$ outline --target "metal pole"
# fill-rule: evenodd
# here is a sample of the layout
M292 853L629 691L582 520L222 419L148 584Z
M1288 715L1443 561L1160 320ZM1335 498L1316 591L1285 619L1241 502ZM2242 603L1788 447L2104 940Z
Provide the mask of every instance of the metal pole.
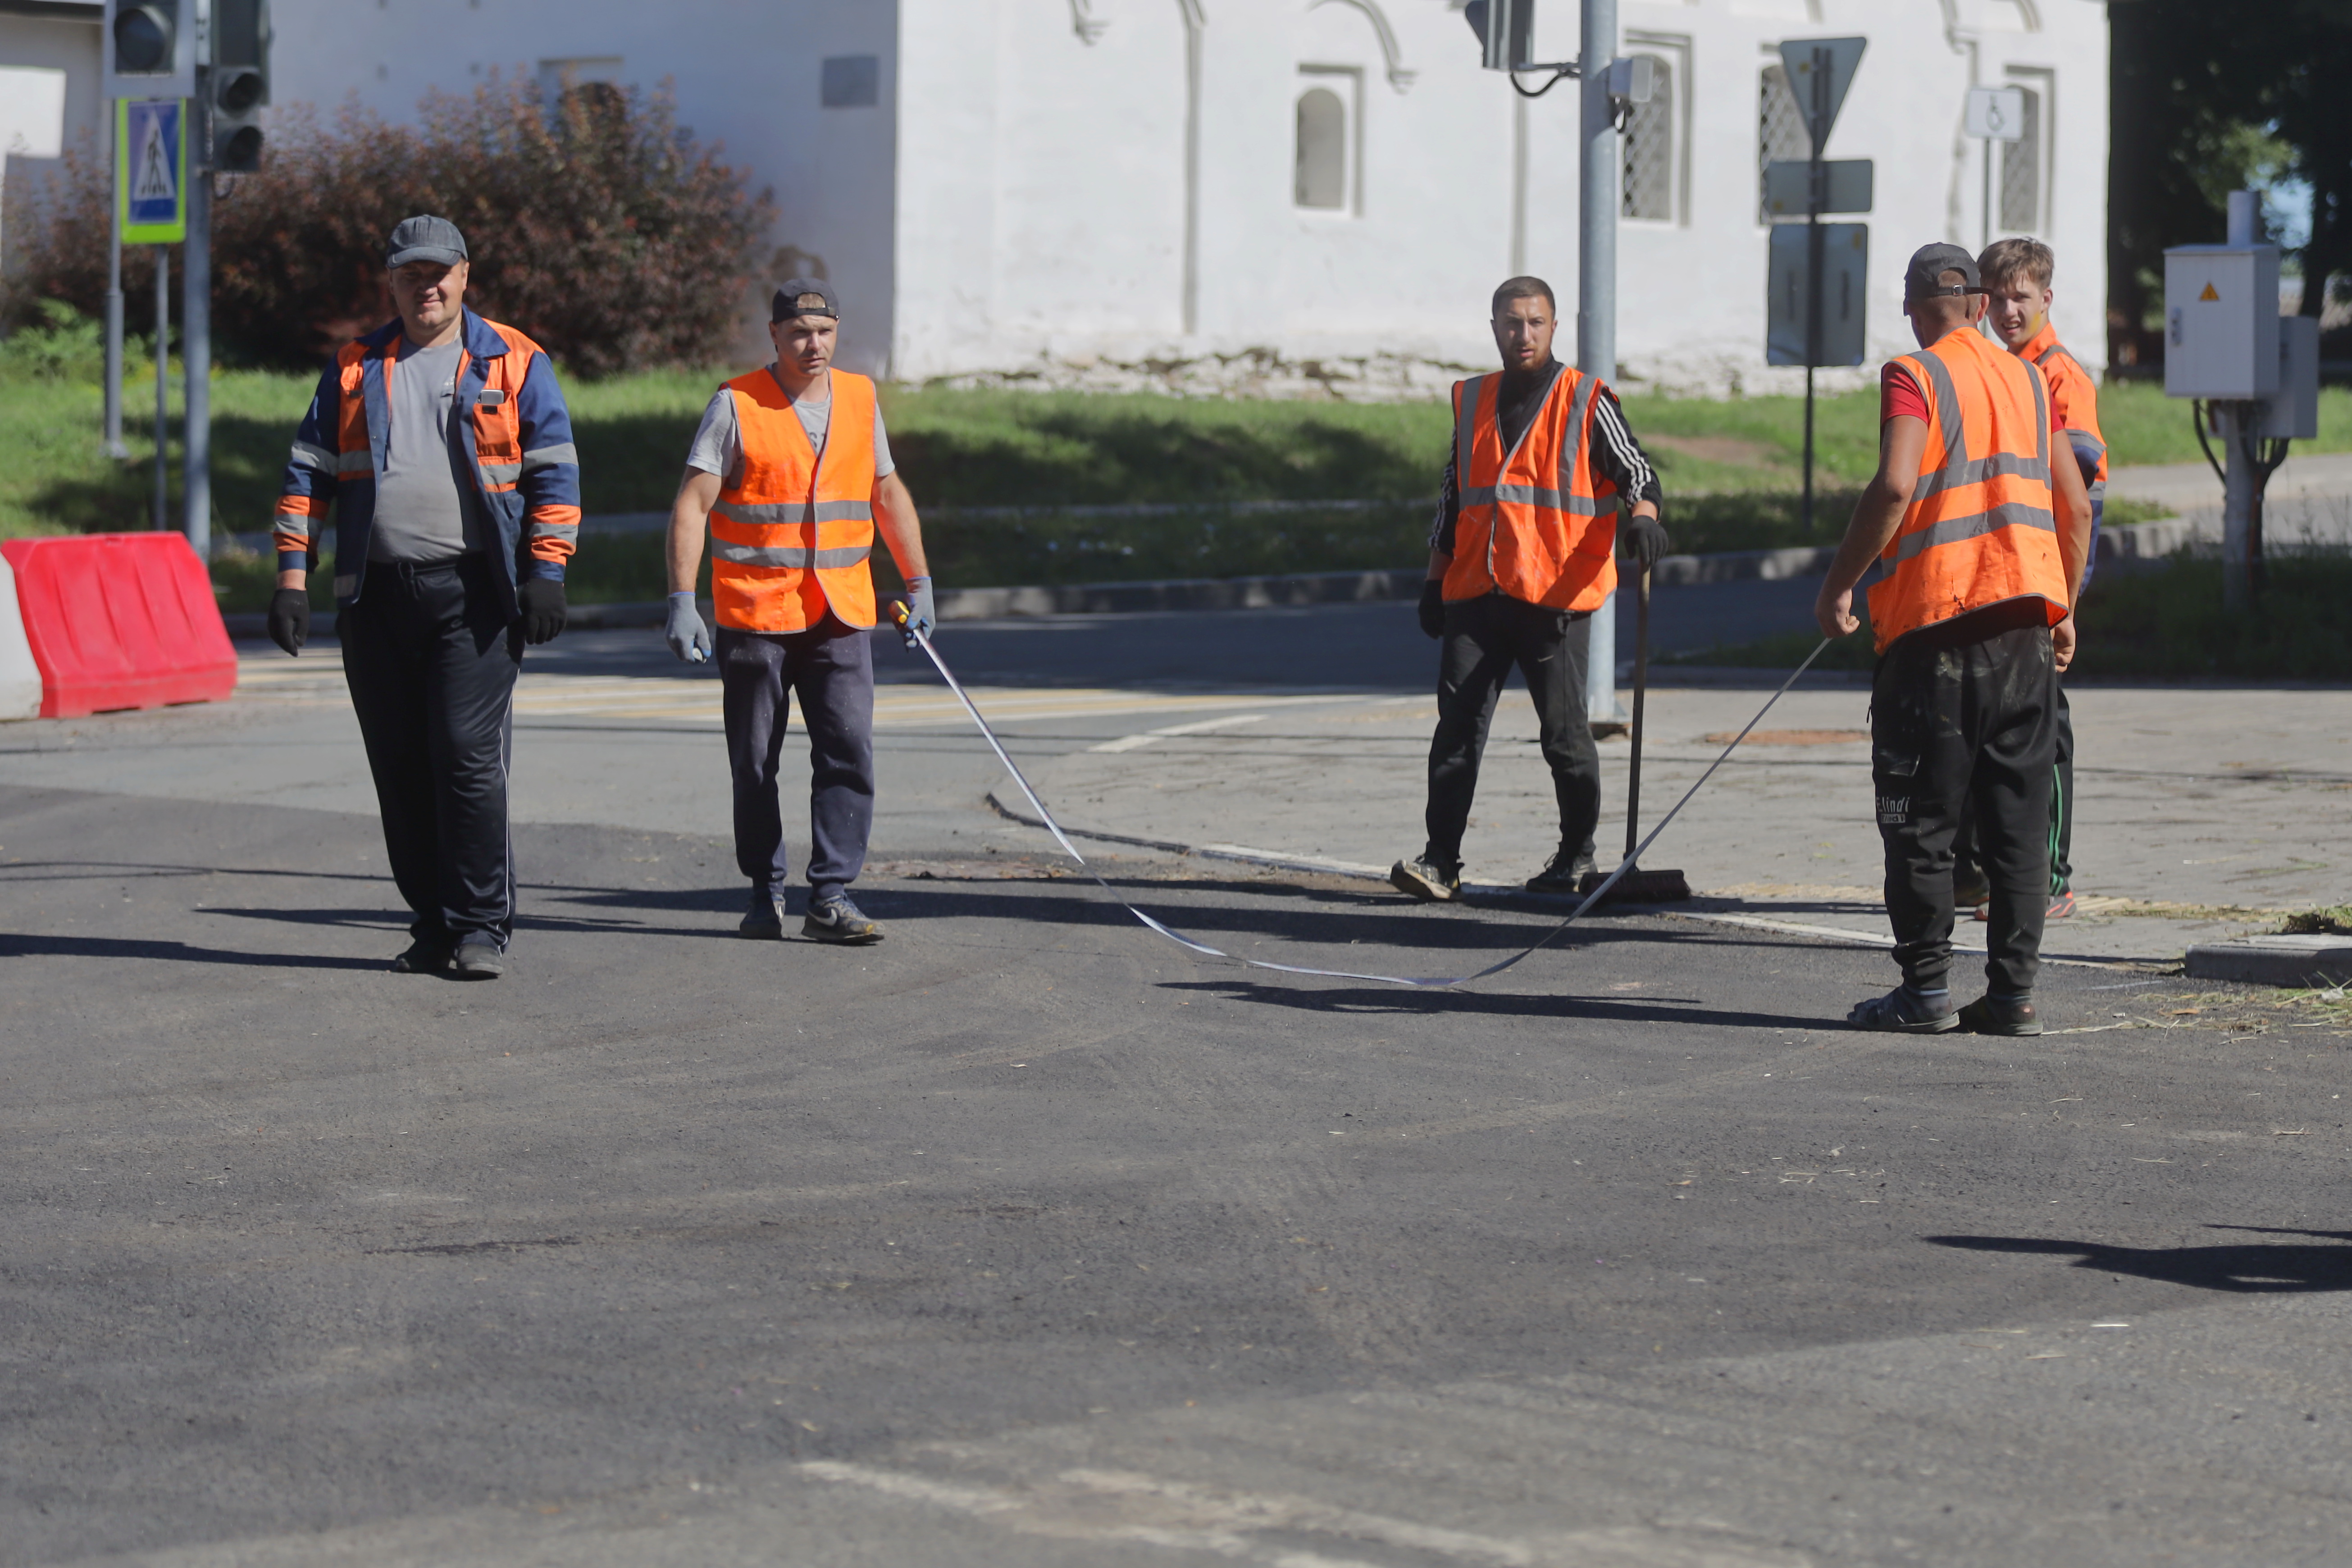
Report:
M1990 247L1992 210L1992 151L1996 143L1993 138L1980 138L1981 149L1982 188L1980 202L1980 252Z
M208 66L196 71L196 91L188 107L188 148L187 235L184 250L183 354L185 383L184 407L184 495L185 535L199 559L209 563L211 552L209 461L209 342L211 189L211 146Z
M1824 151L1831 63L1829 50L1816 47L1812 53L1811 89L1813 100L1809 126L1810 153L1808 174L1807 252L1807 296L1805 334L1805 392L1801 511L1801 535L1809 541L1812 538L1815 454L1815 371L1822 357L1823 272L1825 265L1825 238L1818 219L1826 200Z
M117 100L103 100L104 143L109 173L109 275L103 307L104 351L103 452L110 458L120 460L130 455L122 437L124 310L121 265L121 151L116 144Z
M169 262L167 247L152 247L154 259L155 393L152 526L158 532L170 527L168 505L168 423Z
M1607 379L1615 377L1616 243L1621 170L1609 79L1618 40L1617 0L1582 0L1580 52L1581 130L1584 153L1580 184L1578 367L1581 373ZM1612 595L1588 617L1588 721L1614 724L1622 719L1615 687L1615 595Z
M2222 400L2212 405L2219 435L2226 455L2223 521L2224 602L2227 612L2241 613L2248 607L2250 596L2254 475L2243 433L2262 405Z

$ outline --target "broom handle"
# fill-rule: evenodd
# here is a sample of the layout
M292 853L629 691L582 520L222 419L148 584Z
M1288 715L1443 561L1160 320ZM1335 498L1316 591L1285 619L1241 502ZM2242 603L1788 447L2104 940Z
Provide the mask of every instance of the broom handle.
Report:
M1634 674L1634 693L1630 738L1631 751L1628 792L1625 859L1630 861L1635 854L1639 839L1639 805L1642 752L1647 676L1647 649L1651 584L1649 569L1642 570L1638 588Z

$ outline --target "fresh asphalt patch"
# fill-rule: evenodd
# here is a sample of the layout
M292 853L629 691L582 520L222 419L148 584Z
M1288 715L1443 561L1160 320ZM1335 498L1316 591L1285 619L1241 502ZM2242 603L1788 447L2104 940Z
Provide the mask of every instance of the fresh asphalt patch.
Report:
M726 845L690 836L569 826L518 828L523 910L509 978L478 985L385 973L405 939L373 820L346 813L0 789L0 1136L16 1197L0 1219L0 1563L310 1562L1723 1563L2324 1562L2352 1526L2341 1448L2352 1388L2339 1354L2352 1248L2335 1197L2347 1154L2342 1008L2088 969L2045 974L2042 1040L1864 1036L1835 1021L1894 977L1885 953L1647 913L1601 916L1495 983L1446 994L1261 975L1191 958L1047 862L878 853L859 897L890 933L870 950L735 938L742 889ZM1144 907L1261 956L1434 973L1525 945L1552 916L1412 905L1359 881L1122 858L1109 874Z

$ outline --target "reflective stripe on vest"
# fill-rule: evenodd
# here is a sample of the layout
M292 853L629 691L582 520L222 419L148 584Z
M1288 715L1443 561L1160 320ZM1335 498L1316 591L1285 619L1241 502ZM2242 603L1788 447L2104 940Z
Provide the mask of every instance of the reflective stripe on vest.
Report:
M2050 482L2050 404L2041 374L2027 362L1989 345L1970 329L1961 329L1920 353L1898 359L1922 382L1931 405L1933 436L1900 528L1884 553L1886 574L1868 590L1874 640L1880 652L1910 631L2007 600L2039 595L2052 625L2063 618L2067 601ZM2031 448L2016 426L2031 423Z
M1615 586L1613 549L1618 497L1604 493L1591 467L1588 436L1600 380L1559 366L1541 406L1508 452L1502 447L1498 408L1502 377L1489 374L1457 384L1454 393L1457 519L1454 551L1442 584L1443 597L1456 602L1496 592L1549 608L1581 611L1595 608Z
M732 629L774 634L807 630L830 614L846 625L866 629L876 624L875 597L868 561L873 540L875 388L870 379L837 370L831 372L832 403L823 452L814 451L794 409L770 371L764 370L730 381L741 446L741 472L711 510L712 589L717 622Z

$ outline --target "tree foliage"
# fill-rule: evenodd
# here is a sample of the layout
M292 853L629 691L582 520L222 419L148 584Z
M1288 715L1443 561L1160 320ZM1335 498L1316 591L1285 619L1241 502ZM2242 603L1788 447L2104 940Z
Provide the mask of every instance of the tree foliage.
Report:
M2308 182L2314 193L2309 240L2297 253L2306 279L2303 310L2320 312L2329 275L2352 276L2352 115L2341 95L2352 76L2352 0L2270 0L2260 5L2216 6L2204 0L2137 0L2112 5L2109 279L2113 360L2126 364L2161 353L2151 321L2162 290L2162 252L2167 247L2223 240L2228 192L2292 177Z
M678 126L669 97L596 84L549 95L521 74L493 78L471 95L426 97L415 125L395 125L353 104L329 120L299 106L273 119L262 171L219 181L215 210L215 329L227 355L274 366L312 365L393 314L383 279L383 238L399 220L421 212L447 216L467 235L471 256L470 307L529 333L573 371L594 376L659 363L705 363L723 355L775 210L768 194L750 195L741 175ZM94 313L105 290L107 228L105 171L77 160L52 184L30 222L17 268L17 299L54 298ZM136 300L152 262L127 250L125 291Z

